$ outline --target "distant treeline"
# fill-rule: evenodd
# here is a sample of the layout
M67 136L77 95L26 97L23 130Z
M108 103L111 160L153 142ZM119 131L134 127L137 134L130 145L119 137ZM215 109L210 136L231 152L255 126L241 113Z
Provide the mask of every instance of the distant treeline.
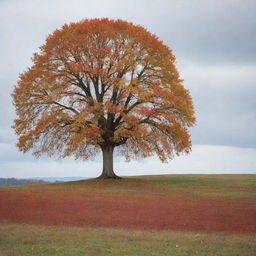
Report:
M19 185L36 184L41 184L48 183L42 180L23 179L7 178L0 178L0 186L15 186Z

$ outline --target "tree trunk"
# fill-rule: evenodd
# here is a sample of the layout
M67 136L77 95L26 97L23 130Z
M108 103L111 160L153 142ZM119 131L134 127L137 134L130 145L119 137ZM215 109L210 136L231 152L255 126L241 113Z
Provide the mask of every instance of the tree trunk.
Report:
M102 173L98 178L117 178L121 178L114 173L113 168L113 157L114 147L112 146L104 146L103 148L102 146L103 160L103 168Z

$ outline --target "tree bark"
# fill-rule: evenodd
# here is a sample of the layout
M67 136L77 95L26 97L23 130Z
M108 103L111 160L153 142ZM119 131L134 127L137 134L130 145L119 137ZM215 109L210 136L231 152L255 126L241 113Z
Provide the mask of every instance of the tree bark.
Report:
M102 147L103 161L103 167L102 174L98 177L99 179L110 178L121 178L114 173L113 166L113 157L114 147L112 146L104 146Z

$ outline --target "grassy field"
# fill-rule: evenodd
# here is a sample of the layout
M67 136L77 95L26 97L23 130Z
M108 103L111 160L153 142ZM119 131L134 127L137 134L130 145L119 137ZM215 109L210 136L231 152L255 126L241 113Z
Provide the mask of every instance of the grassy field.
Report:
M120 255L169 255L246 256L256 256L256 175L161 175L151 176L132 177L119 180L89 180L42 185L36 185L17 187L0 187L0 256L22 255L48 255L59 256L72 255L76 256Z
M4 224L0 226L0 256L7 256L19 255L26 256L45 256L49 255L54 256L68 256L72 255L77 256L103 256L107 255L124 256L128 255L167 256L189 256L193 255L208 256L225 256L229 255L238 256L253 256L256 252L256 236L221 233L206 233L184 232L162 231L138 230L123 229L103 228L55 227L47 227L31 225L26 225Z

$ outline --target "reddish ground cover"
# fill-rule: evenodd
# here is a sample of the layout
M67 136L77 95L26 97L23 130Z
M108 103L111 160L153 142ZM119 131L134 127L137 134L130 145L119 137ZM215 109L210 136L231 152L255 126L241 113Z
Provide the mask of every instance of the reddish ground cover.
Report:
M216 198L190 197L184 195L160 194L145 195L131 194L105 193L97 193L88 191L77 193L73 193L67 190L58 189L57 191L53 190L41 191L34 190L28 191L24 190L4 190L0 191L0 222L7 222L37 224L52 225L65 225L88 226L111 227L118 227L144 229L166 229L186 231L193 231L214 232L221 231L245 233L256 233L256 199L250 198L241 200L232 198Z

